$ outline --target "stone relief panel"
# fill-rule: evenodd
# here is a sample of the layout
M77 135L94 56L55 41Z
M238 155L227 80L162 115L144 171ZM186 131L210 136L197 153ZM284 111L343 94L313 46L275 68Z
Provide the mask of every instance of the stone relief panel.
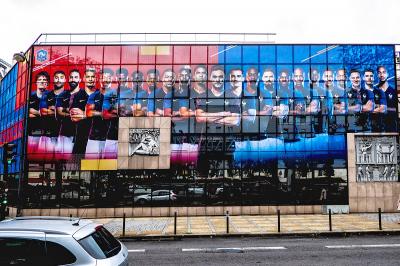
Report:
M129 128L129 148L128 150L129 156L138 155L160 155L160 143L159 139L160 133L160 129L147 129Z
M356 164L357 182L382 181L397 181L398 177L397 173L398 169L397 161L397 142L395 136L356 136L355 140L356 148Z

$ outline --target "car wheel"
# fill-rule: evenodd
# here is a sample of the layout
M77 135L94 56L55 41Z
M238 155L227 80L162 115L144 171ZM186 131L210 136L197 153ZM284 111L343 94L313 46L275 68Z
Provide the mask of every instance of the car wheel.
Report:
M140 199L139 198L138 203L142 205L146 204L147 201L144 199Z

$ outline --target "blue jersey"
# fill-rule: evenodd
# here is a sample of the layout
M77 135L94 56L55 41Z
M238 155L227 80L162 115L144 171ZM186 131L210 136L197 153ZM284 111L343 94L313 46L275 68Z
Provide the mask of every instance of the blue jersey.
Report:
M74 136L75 132L75 125L71 120L70 116L61 117L57 115L58 119L62 122L61 123L60 135L70 137ZM69 112L71 101L71 95L70 91L64 91L56 97L56 109L61 107L63 112Z
M103 108L103 110L106 110L110 112L117 109L118 104L117 103L118 96L117 95L117 90L113 89L107 89L104 95Z
M28 128L28 134L31 136L39 136L43 133L41 132L42 126L42 118L39 116L29 117ZM41 110L40 109L40 103L41 99L45 93L47 93L45 90L41 96L41 97L38 96L36 91L32 92L29 98L29 109L33 109L37 111Z
M391 112L396 112L395 110L396 110L398 102L397 99L397 93L395 89L393 87L389 86L384 93L385 93L387 106L389 108L395 109Z
M135 98L136 96L134 91L128 88L123 89L125 90L120 90L119 102L118 107L118 112L120 116L131 116L133 115L132 108L133 103L134 105Z
M107 132L107 125L105 121L102 117L103 116L94 116L92 117L92 121L91 128L89 134L89 139L94 140L98 140L105 141ZM100 112L102 112L103 103L104 99L104 96L100 91L96 91L89 96L87 103L93 111Z
M43 127L45 136L51 137L55 137L58 136L61 124L62 123L58 120L57 120L55 115L47 115L43 117ZM56 101L56 97L57 97L54 91L50 91L42 96L40 100L40 109L44 108L49 109L47 108L53 107L55 108Z
M40 104L39 108L41 109L44 108L48 108L52 106L55 106L56 102L56 94L55 96L54 91L48 91L45 93L43 93L41 98L40 99Z
M158 109L163 111L164 110L169 108L170 110L172 107L172 92L170 91L166 93L162 88L159 88L154 91L150 94L148 98L149 100L148 105L147 107L149 112L151 112L155 113Z
M387 106L387 101L386 96L384 91L379 88L374 87L373 92L374 96L374 100L375 106L379 106L382 105Z

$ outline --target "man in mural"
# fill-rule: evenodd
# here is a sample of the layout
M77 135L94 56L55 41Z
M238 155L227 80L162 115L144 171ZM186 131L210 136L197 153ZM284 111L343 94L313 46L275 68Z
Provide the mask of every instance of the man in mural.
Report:
M207 68L203 65L198 65L194 70L193 82L193 86L190 91L189 112L189 116L194 116L197 118L191 121L190 126L192 133L201 133L205 132L205 124L209 118L205 112L206 111L207 85Z
M145 115L147 108L147 100L149 95L148 92L149 90L144 88L144 76L142 72L140 71L134 71L132 74L132 79L133 89L136 93L136 96L132 103L132 104L131 108L133 113L131 114L134 116L145 116Z
M105 121L107 130L103 156L104 159L113 159L117 158L117 153L118 131L118 89L110 85L108 87L108 78L106 78L102 110L103 118ZM123 89L128 89L125 83L127 72L120 70L117 78L119 82L118 84L119 88L123 85Z
M305 77L303 69L299 68L295 68L293 73L294 91L294 107L292 113L295 117L296 129L302 136L306 137L310 137L314 136L314 120L312 115L317 113L318 109L318 104L317 100L312 98L311 91L309 88L305 88L304 83Z
M91 120L86 118L85 111L87 101L90 95L96 91L96 74L94 68L87 68L84 73L84 81L83 79L85 85L84 89L80 89L74 96L71 103L70 108L70 116L72 121L75 125L76 131L74 144L72 152L79 157L85 154L88 137L91 125Z
M339 68L336 72L335 78L336 80L336 85L335 87L336 89L333 94L334 107L333 114L335 118L335 128L336 132L344 133L346 129L346 79L347 81L346 70L343 68Z
M277 137L281 135L282 131L282 121L288 112L288 96L283 89L278 91L275 88L275 76L273 70L267 67L263 72L263 73L261 78L263 82L263 86L260 90L260 109L259 113L260 117L260 132L265 133L267 137Z
M315 101L316 112L313 116L314 124L314 132L318 134L323 133L326 128L327 120L326 112L327 108L326 104L327 104L326 90L320 84L320 75L319 70L315 68L311 68L309 75L310 83L310 93L312 101Z
M104 157L104 151L107 133L107 125L106 120L103 119L103 104L105 91L111 87L113 72L110 68L106 68L102 70L100 78L100 89L89 95L85 111L87 119L89 119L92 121L89 133L88 141L85 154L85 159L100 159Z
M133 111L132 109L133 103L136 97L136 93L138 92L137 87L137 81L133 82L133 86L130 88L127 81L128 71L124 68L119 68L121 69L117 69L117 74L119 90L119 97L118 112L120 117L124 117L133 116ZM131 78L137 78L137 76L134 76L133 73Z
M205 104L201 104L197 110L198 117L200 122L207 123L208 131L214 133L222 133L223 131L222 121L227 114L224 110L225 104L224 98L225 88L225 75L223 66L219 65L215 65L211 67L209 79L211 83L210 87L207 91L208 96L208 100Z
M290 73L288 69L282 69L279 73L278 84L279 82L278 95L281 101L283 101L283 104L287 104L285 108L287 115L283 117L282 126L282 130L283 136L286 140L291 141L296 140L296 133L294 120L293 116L294 104L294 93L290 86L290 82L291 78Z
M48 92L47 89L49 82L50 78L48 73L44 71L37 73L35 79L36 87L36 91L32 92L29 98L29 104L28 106L29 110L28 135L28 153L32 154L38 152L38 148L40 137L43 133L43 121L41 117L40 110L40 102L42 98Z
M378 88L382 90L385 93L387 105L387 113L383 115L383 127L386 132L397 132L397 111L396 113L397 107L397 92L393 87L389 85L388 80L388 75L387 70L385 66L377 66L377 70L379 81Z
M125 68L118 68L115 73L116 75L117 80L119 89L119 92L124 91L129 89L128 70Z
M325 88L327 96L327 104L328 110L327 108L328 120L328 134L334 134L339 131L344 132L345 126L345 100L344 96L345 94L345 90L337 87L334 84L334 74L332 69L326 69L323 73L324 88Z
M346 101L347 105L346 109L347 113L347 132L358 132L362 131L362 127L365 122L360 115L362 109L361 94L361 76L359 71L353 68L350 72L350 77L351 87L347 89Z
M241 105L242 107L241 101L243 90L243 83L244 79L243 72L239 67L235 67L230 70L229 74L229 78L230 88L226 91L225 96L225 112L228 112L224 118L221 122L227 126L227 132L240 132L240 127L239 127L241 119Z
M70 159L72 153L73 145L73 139L76 132L75 123L72 122L70 115L70 107L71 101L74 96L80 90L79 85L81 81L79 70L75 69L72 69L69 74L69 78L68 83L71 90L66 90L59 95L56 100L56 116L61 123L59 135L56 150L58 154L58 158L66 160Z
M148 115L149 111L148 106L150 105L154 106L155 105L154 92L157 88L157 85L159 81L159 71L156 69L149 69L146 74L146 78L147 90L143 87L146 91L137 96L136 115L139 116ZM144 98L139 98L142 97Z
M364 83L364 87L361 94L363 103L362 111L366 117L368 121L368 128L365 128L365 131L369 131L380 132L383 124L382 118L384 113L386 113L386 97L384 93L381 89L374 87L374 73L372 69L365 69L363 79Z
M190 92L191 84L191 78L192 78L191 74L191 70L190 66L186 65L180 68L177 77L177 86L174 91L174 98L188 98Z
M167 69L163 72L162 79L162 87L157 89L153 92L155 100L148 103L148 111L147 116L171 116L172 112L172 97L173 89L175 82L176 76L172 69Z
M336 80L337 88L339 89L346 90L347 87L346 82L347 78L346 74L346 70L343 68L341 68L336 71Z
M180 67L177 77L177 86L173 90L173 95L174 95L172 103L172 131L175 133L188 133L188 127L189 127L188 123L189 115L188 117L189 103L189 97L191 82L191 70L190 66L186 65ZM179 136L179 143L184 142L184 136ZM174 141L175 144L178 141Z
M254 133L258 132L259 119L257 115L259 111L259 106L258 102L259 98L259 87L258 89L259 81L259 72L257 68L252 66L247 69L246 74L246 85L243 93L242 104L242 132Z
M44 135L40 141L39 146L39 150L46 153L46 158L50 159L54 159L53 154L57 145L57 142L61 124L62 119L58 116L56 116L56 102L58 98L62 98L64 93L64 88L66 81L66 77L64 71L58 70L53 74L53 83L54 89L41 98L40 107L40 112L44 122Z

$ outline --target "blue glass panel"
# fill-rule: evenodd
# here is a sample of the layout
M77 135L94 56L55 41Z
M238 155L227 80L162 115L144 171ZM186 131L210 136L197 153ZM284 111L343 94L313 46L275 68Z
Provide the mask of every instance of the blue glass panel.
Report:
M326 63L327 53L327 49L326 45L311 45L311 51L310 55L311 59L311 63Z
M265 63L269 64L272 63L276 63L276 46L274 45L266 45L262 46L258 46L260 47L260 63Z
M240 45L229 45L225 47L226 63L241 63L242 56L241 47Z
M293 59L292 52L292 46L288 45L278 45L277 48L277 63L292 63Z
M294 48L294 63L307 63L310 55L310 52L309 45L295 45Z
M337 45L330 45L332 46L328 46L327 51L328 49L328 63L336 63L340 64L343 63L343 46Z
M259 49L260 48L256 45L248 45L250 46L245 45L244 47L243 45L243 63L256 64L258 63Z

